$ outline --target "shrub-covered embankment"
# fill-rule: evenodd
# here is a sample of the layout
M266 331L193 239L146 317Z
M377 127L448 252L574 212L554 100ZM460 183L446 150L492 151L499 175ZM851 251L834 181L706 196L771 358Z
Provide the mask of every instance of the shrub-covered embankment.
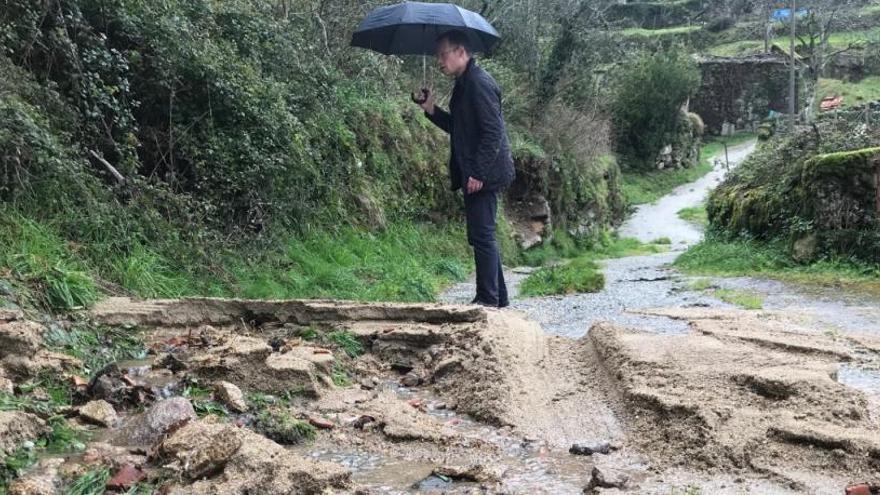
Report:
M880 134L861 125L832 124L828 123L801 130L795 135L765 144L722 184L712 195L707 206L712 229L734 236L744 236L759 240L785 242L793 259L805 262L825 257L844 257L871 263L880 263L880 218L878 212L878 182L880 175Z

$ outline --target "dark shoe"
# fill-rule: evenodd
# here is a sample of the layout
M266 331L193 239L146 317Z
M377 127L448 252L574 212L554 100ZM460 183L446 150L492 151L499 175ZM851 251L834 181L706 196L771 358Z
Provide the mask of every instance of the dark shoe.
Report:
M499 302L498 307L499 308L505 308L510 306L510 302L508 301L502 301L504 302Z

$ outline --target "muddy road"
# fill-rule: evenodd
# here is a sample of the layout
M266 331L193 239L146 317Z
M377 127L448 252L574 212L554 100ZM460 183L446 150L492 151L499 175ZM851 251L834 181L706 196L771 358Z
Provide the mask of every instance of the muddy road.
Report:
M671 237L673 252L606 261L607 287L600 293L541 298L514 298L512 309L494 310L456 304L470 299L473 285L452 286L443 297L447 304L368 304L333 301L250 301L207 299L151 301L111 298L73 320L53 325L71 329L82 322L136 333L148 351L144 359L113 363L88 382L71 375L77 360L45 348L46 327L19 311L0 310L0 377L11 387L49 371L75 383L74 405L59 412L90 432L84 453L46 456L10 485L9 494L63 493L74 477L97 467L108 469L114 483L144 479L169 494L337 493L380 494L439 493L579 494L584 493L682 494L839 494L849 483L880 480L880 315L878 302L864 295L798 287L757 279L711 279L709 285L758 291L765 297L764 310L744 310L717 299L668 265L701 234L694 226L673 222L661 229L656 216L699 204L726 170L720 167L713 175L639 211L622 230L642 239ZM30 412L0 410L0 451L47 432L49 418ZM508 274L514 291L528 270L514 269ZM741 160L751 149L747 145L732 150L731 157Z

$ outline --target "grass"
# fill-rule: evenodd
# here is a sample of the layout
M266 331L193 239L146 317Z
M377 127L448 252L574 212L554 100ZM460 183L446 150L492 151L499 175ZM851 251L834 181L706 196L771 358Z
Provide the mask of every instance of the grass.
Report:
M218 253L204 266L182 266L138 244L124 252L105 252L99 262L91 261L84 248L67 243L52 224L39 223L12 213L0 213L0 274L6 266L16 282L31 289L38 305L59 312L90 306L101 296L98 287L118 284L125 291L146 298L204 295L269 299L296 298L325 298L376 301L431 302L447 284L465 279L472 267L472 254L466 242L463 225L442 226L394 223L382 232L373 233L352 227L341 227L335 231L323 231L269 241L259 248L245 248Z
M820 79L817 94L820 99L827 96L843 96L842 107L856 106L870 101L880 100L880 76L872 76L865 78L858 82L848 82L840 80L824 78Z
M112 327L95 326L83 323L79 323L67 330L52 324L44 335L44 342L49 349L64 353L80 359L84 365L83 374L88 376L98 371L109 364L129 359L143 359L147 353L147 349L140 337L140 332L134 328Z
M704 227L708 225L708 216L705 205L701 205L696 207L690 207L679 210L677 214L679 218L686 221L699 226Z
M261 411L257 416L255 426L258 431L267 437L281 444L290 445L304 443L313 440L317 433L316 428L307 422L293 418L286 409L276 408L269 408Z
M754 310L758 310L763 309L764 298L760 294L750 291L726 289L718 289L713 292L714 296L728 303L739 306L745 309Z
M741 40L717 45L708 50L712 55L721 56L735 56L764 52L764 39L758 40ZM857 31L844 31L832 33L829 39L829 44L832 49L843 48L852 43L876 41L880 40L880 28ZM789 36L779 36L771 39L771 43L787 49L789 45ZM796 41L796 47L800 43Z
M780 245L759 243L755 241L743 240L727 240L714 236L709 236L706 240L695 246L679 257L675 263L676 267L688 274L702 276L745 276L762 277L795 283L832 287L844 287L880 295L880 267L868 265L845 259L832 259L822 260L805 265L794 263Z
M365 350L363 345L359 339L351 332L343 330L339 330L327 333L324 339L340 348L351 358L356 358L364 354Z
M520 294L527 297L590 292L597 292L603 289L605 281L604 276L599 270L598 260L664 252L668 247L660 243L644 244L634 239L619 239L605 238L596 243L584 245L579 245L576 240L557 232L559 238L539 248L537 252L531 254L530 262L541 261L541 265L553 262L559 263L566 258L571 260L554 266L546 266L533 273L523 281L520 287Z
M54 233L51 228L14 214L1 214L0 219L0 266L8 266L16 277L36 289L34 293L42 306L55 310L64 311L91 305L98 297L98 289L93 279L86 273L84 265L75 259L62 239Z
M670 170L658 170L645 173L627 172L623 173L621 186L624 196L631 205L649 204L672 192L676 187L698 180L714 169L713 158L724 151L724 144L731 146L747 142L756 138L751 134L740 134L729 138L723 138L705 143L701 150L701 159L699 164L693 168Z
M620 30L618 33L624 37L635 38L655 38L667 36L672 36L697 32L701 30L702 26L678 26L669 28L657 29L631 28Z
M75 480L65 492L65 495L103 495L106 491L106 482L111 478L111 473L109 467L98 467L85 473Z
M33 445L28 448L22 446L4 458L0 459L0 493L5 493L6 488L11 481L20 476L30 467L38 461L41 456L48 454L65 454L84 451L86 447L84 441L86 435L84 430L72 426L63 416L55 415L46 420L52 431L44 438L34 439ZM0 404L10 404L7 397L5 401L0 396Z
M702 291L707 290L715 285L712 280L708 278L699 278L692 281L688 284L689 289L696 291Z
M199 385L198 381L189 378L181 393L181 396L190 400L198 417L215 416L226 419L229 415L228 409L223 405L213 400L213 394L212 390Z
M532 274L521 283L520 294L527 297L544 296L562 294L599 292L604 288L605 279L603 274L599 271L599 265L594 261L585 257L580 257L560 266L543 268Z
M390 301L427 302L434 301L440 290L450 282L462 280L471 269L470 254L462 229L396 225L377 235L348 228L334 234L327 232L315 233L303 239L291 240L286 244L286 253L276 258L238 266L233 269L236 280L235 294L249 298L326 298L368 301Z
M348 372L344 365L343 366L339 361L335 362L331 371L331 380L336 387L345 388L351 386L352 382Z

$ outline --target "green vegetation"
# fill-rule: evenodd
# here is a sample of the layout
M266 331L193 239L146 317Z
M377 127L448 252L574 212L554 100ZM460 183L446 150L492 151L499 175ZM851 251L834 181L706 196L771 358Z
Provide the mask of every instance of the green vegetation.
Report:
M620 34L626 37L647 38L654 38L658 37L679 35L697 32L701 30L701 26L679 26L675 27L656 29L632 28L619 31Z
M829 96L843 96L843 102L842 107L846 107L857 106L868 102L880 100L880 76L869 76L857 82L849 82L840 80L823 78L819 80L819 87L817 91L819 99Z
M97 467L85 473L75 480L65 492L65 495L103 495L106 491L106 482L111 478L111 473L109 467Z
M280 408L269 408L261 411L256 417L255 427L260 433L277 442L286 445L292 445L307 442L313 440L317 433L316 428L307 422L295 419L291 415L289 410Z
M873 28L875 29L833 32L828 40L830 49L840 49L852 44L862 43L870 41L877 41L880 37L880 28ZM740 40L713 46L708 50L712 55L721 56L735 56L764 52L764 39L759 40ZM771 43L787 49L789 45L789 36L778 36L771 39Z
M733 172L710 196L707 207L711 228L728 236L772 242L778 241L795 259L804 262L826 259L850 259L873 263L880 262L880 235L876 230L874 170L870 158L880 154L880 133L870 128L860 131L860 125L842 120L829 120L801 130L794 136L784 136L764 144Z
M44 336L45 345L50 349L73 356L82 361L84 366L83 374L87 376L93 374L109 364L130 359L142 359L146 357L147 350L136 328L111 327L95 326L85 323L76 323L67 330L57 325L50 325Z
M380 232L372 233L353 227L348 227L280 240L264 246L263 252L227 252L198 267L200 274L180 265L173 268L155 253L147 254L141 247L127 257L101 262L82 258L82 251L75 250L49 227L20 217L10 217L0 213L0 263L18 267L24 281L31 283L34 294L46 294L47 306L57 309L68 309L90 303L97 297L96 280L106 277L121 282L125 288L145 297L175 297L185 295L237 296L255 298L301 298L326 297L361 300L432 301L439 289L449 282L461 280L467 275L472 262L462 227L394 224ZM99 330L79 329L69 339L92 340L101 338ZM90 358L89 352L74 352L74 356ZM115 333L112 337L118 340L123 332L104 329ZM78 343L68 342L67 347L75 351ZM26 267L53 267L42 271Z
M533 265L541 264L546 265L525 279L520 286L520 293L524 296L543 296L561 294L589 292L597 292L603 289L605 281L604 276L599 270L597 260L663 252L667 247L661 244L643 244L634 239L606 239L601 242L590 244L581 244L559 232L554 239L537 249L526 253Z
M677 214L681 219L699 226L704 227L708 225L708 216L705 205L701 205L696 207L690 207L681 209Z
M181 396L190 400L196 413L199 417L214 416L225 418L229 416L229 411L225 406L213 400L213 394L212 390L199 385L198 381L193 379L189 379L181 392Z
M45 438L34 439L32 446L21 446L13 452L0 460L0 493L4 493L9 482L20 476L43 456L47 454L68 454L85 450L84 440L87 434L82 430L74 427L62 416L55 415L46 419L51 431ZM0 394L0 410L27 410L34 412L25 405L15 404L16 399L4 394ZM15 409L5 409L12 405Z
M27 469L37 462L37 455L35 449L28 449L21 447L0 460L0 494L5 494L9 483L23 474Z
M700 84L700 73L693 59L685 53L670 49L657 53L644 55L626 67L620 75L611 108L615 129L616 149L629 169L646 171L654 168L656 158L663 147L670 143L678 142L677 136L683 133L691 133L691 120L680 111L684 102L696 92Z
M335 386L343 388L351 386L352 382L348 369L340 362L338 361L334 363L330 376L331 380Z
M21 216L2 213L0 219L0 266L8 266L19 279L33 287L42 304L53 309L66 310L89 305L97 299L98 293L93 279L84 272L82 264L73 257L63 241L49 228Z
M708 278L699 278L692 281L688 284L689 290L699 291L703 291L715 286L712 280Z
M680 256L675 263L676 267L690 275L734 277L739 276L765 277L789 282L834 287L849 287L874 293L880 295L880 267L848 259L836 258L825 259L806 264L798 264L791 259L784 246L777 243L766 243L742 239L730 240L711 234L707 239Z
M763 308L763 296L754 292L728 289L717 289L712 292L714 296L724 301L741 307L745 309L754 310L759 310Z
M325 338L327 341L342 349L349 358L356 358L364 354L365 350L363 344L355 335L348 331L343 330L339 330L327 334Z
M561 294L599 292L604 288L605 279L596 262L588 258L582 258L572 260L564 265L558 266L541 268L523 281L520 287L520 294L527 297L542 296Z

